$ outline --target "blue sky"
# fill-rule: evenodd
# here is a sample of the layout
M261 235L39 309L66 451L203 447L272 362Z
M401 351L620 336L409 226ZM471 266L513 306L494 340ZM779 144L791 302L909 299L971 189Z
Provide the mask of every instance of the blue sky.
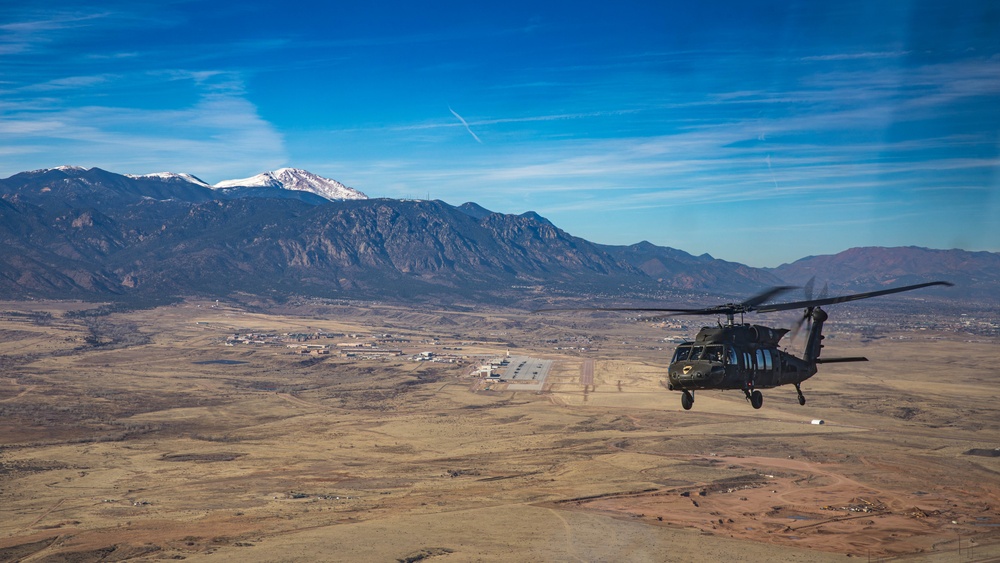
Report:
M1000 251L1000 4L991 1L941 2L804 1L800 2L327 2L311 6L249 1L46 2L0 2L0 176L65 164L96 166L119 173L188 172L212 183L287 166L307 169L379 197L440 199L456 205L469 200L507 214L535 210L571 234L604 244L631 244L642 240L757 266L774 266L810 255L835 253L856 246L918 246Z

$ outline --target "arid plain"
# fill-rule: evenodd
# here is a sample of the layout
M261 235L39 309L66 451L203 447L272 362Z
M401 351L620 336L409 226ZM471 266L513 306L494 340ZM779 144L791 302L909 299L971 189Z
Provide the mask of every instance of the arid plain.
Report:
M368 303L304 302L267 310L205 301L97 316L78 313L94 304L0 303L0 561L216 560L263 561L842 561L847 557L864 560L1000 561L1000 356L997 339L948 330L887 330L864 338L832 316L825 355L870 357L867 363L828 365L802 387L809 403L799 406L793 388L767 390L763 409L754 411L740 393L699 392L693 411L682 411L678 395L663 388L673 335L693 335L701 319L683 327L634 322L621 315L398 307ZM514 390L471 374L481 363L509 354L554 360L542 391ZM753 317L752 321L788 326L787 318ZM580 382L590 363L594 385ZM372 354L376 340L393 354Z

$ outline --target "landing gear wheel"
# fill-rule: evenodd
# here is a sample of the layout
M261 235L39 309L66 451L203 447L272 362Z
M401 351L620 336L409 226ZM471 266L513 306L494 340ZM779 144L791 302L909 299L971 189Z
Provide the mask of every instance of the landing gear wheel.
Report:
M806 400L804 396L801 391L799 384L796 384L795 386L797 393L798 397L798 401L800 405L805 405L806 401Z
M689 410L693 407L694 398L693 394L689 391L685 390L682 394L681 401L682 406L685 410Z
M750 395L750 403L754 409L760 409L763 403L763 398L762 393L758 390L754 390Z

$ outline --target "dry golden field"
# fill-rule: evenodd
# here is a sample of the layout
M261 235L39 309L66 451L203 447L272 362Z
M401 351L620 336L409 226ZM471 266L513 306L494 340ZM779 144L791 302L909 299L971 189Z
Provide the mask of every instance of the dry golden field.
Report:
M264 312L230 304L193 300L179 305L96 317L69 314L93 306L79 303L0 303L0 561L238 560L247 561L830 561L857 560L1000 561L1000 349L997 341L958 333L906 332L867 341L830 323L827 355L866 355L872 362L824 366L803 388L809 403L799 406L792 388L767 390L762 410L753 410L740 393L699 392L693 411L682 411L678 395L661 386L672 346L661 339L675 331L606 314L533 315L514 311L304 303ZM507 353L555 360L543 391L517 391L469 375L482 360ZM371 343L377 335L404 355L375 358L340 356L338 349ZM275 335L266 344L226 343L235 335ZM330 354L318 355L287 347L310 343L329 346ZM423 351L458 360L453 363L412 360ZM587 362L594 366L594 386L580 384ZM320 339L296 342L285 334L320 334Z

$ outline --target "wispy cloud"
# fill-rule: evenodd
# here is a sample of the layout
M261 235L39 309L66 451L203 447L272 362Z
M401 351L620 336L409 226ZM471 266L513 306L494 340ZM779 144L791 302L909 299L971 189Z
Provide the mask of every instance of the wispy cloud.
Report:
M278 166L288 161L283 136L269 123L262 119L254 105L239 96L208 93L192 106L169 109L147 109L91 106L76 108L51 107L43 110L37 108L21 111L9 104L0 108L0 169L9 173L31 168L41 168L63 163L105 167L116 171L140 173L165 169L194 173L207 178L224 179L246 173L256 173L270 165Z
M672 123L679 111L686 119L664 133L611 138L532 139L495 147L489 159L477 163L474 154L458 168L452 159L436 168L433 162L415 163L387 185L417 193L421 184L433 185L436 192L463 194L471 184L491 193L529 197L538 211L635 210L674 206L766 201L780 206L819 200L824 194L837 194L833 201L864 194L916 193L947 171L948 186L975 187L1000 168L996 157L969 158L968 151L993 145L995 135L963 128L961 135L923 125L941 122L942 116L977 108L960 104L986 96L1000 97L999 61L986 59L909 68L887 79L884 70L820 72L802 77L790 88L773 91L758 89L710 92L704 99L618 112L616 117ZM598 111L479 120L474 124L515 124L610 117L614 112ZM896 126L906 131L909 123L921 123L918 135L884 136ZM431 129L450 125L430 123L392 128ZM875 205L867 196L857 206ZM570 192L587 196L566 198Z
M570 113L560 113L484 119L475 120L471 125L481 126L498 125L507 125L523 123L563 121L615 116L620 116L641 113L641 109L626 109L622 110L613 110ZM453 122L440 121L412 124L392 125L383 128L393 131L409 131L456 127ZM470 129L470 124L449 107L452 114L458 117L463 126Z
M12 21L0 24L0 54L29 54L56 43L67 33L75 33L84 28L95 27L117 18L116 13L100 10L83 10L79 11L67 10L40 11L36 13L29 12L19 13L13 10L7 14Z
M909 51L876 51L874 52L833 53L835 54L818 55L802 57L800 60L805 61L837 61L871 59L891 59L903 57L909 54Z
M49 80L43 83L33 84L24 87L22 90L28 92L33 91L43 91L64 90L86 88L108 82L112 77L108 75L92 75L90 76L73 76Z

